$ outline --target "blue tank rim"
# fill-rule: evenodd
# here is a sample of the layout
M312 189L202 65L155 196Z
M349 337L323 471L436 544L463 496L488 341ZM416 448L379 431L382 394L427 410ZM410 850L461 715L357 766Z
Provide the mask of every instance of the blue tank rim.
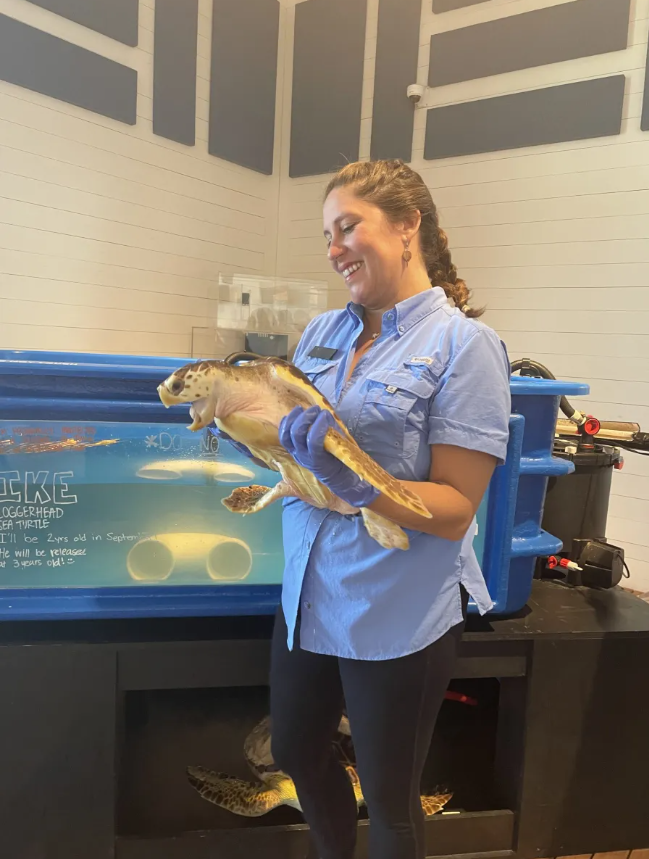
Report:
M587 383L545 379L543 378L512 375L510 379L510 386L512 395L547 395L570 396L584 396L590 394L590 387Z
M202 358L192 358L185 356L160 356L115 354L109 353L59 352L36 350L20 350L0 349L0 371L24 372L49 370L49 372L71 373L82 375L92 372L106 373L116 369L122 371L131 369L143 371L160 370L167 372L188 363L197 362Z
M184 356L167 355L163 356L141 354L97 352L15 349L0 349L0 361L17 361L21 363L36 363L45 362L55 364L59 363L64 364L75 363L83 365L87 363L91 364L112 363L126 364L143 361L148 362L163 362L183 360L187 362L201 359Z
M123 373L129 376L143 374L146 378L150 373L169 372L185 364L200 361L200 358L99 353L34 350L0 349L0 372L43 372L67 375L109 375ZM590 393L590 386L586 383L544 379L536 377L522 376L511 374L510 381L512 395L584 396Z

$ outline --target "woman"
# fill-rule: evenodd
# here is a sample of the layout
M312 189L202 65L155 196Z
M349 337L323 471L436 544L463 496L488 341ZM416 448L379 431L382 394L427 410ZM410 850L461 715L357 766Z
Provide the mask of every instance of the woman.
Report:
M359 775L370 818L370 859L424 859L424 817L419 800L421 776L439 710L453 672L469 593L483 613L493 606L472 549L476 512L497 464L505 461L510 410L509 365L504 347L493 331L476 321L466 286L457 276L429 190L419 176L400 160L348 164L331 179L324 196L324 231L331 265L344 279L351 300L346 309L327 312L307 325L293 360L328 399L362 448L421 498L433 517L427 520L382 496L323 449L323 437L332 422L327 411L296 409L281 422L280 440L292 455L338 495L355 506L365 506L404 527L411 544L407 551L384 549L368 535L361 518L319 510L295 498L284 502L283 526L286 567L272 648L271 689L272 747L277 765L293 777L318 859L351 859L355 847L357 811L351 785L331 746L344 706L349 716Z

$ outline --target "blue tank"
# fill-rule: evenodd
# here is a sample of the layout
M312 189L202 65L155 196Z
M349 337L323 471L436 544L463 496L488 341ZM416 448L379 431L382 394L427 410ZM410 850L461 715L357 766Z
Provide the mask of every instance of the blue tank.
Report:
M156 386L188 359L72 353L0 351L0 619L21 619L271 614L279 601L283 564L280 502L247 518L230 513L220 502L236 487L253 483L273 485L279 476L258 468L224 441L221 445L209 431L190 433L188 406L166 410L157 397ZM570 472L573 464L552 457L554 430L561 395L587 394L587 385L512 376L512 410L507 461L497 469L477 515L476 550L498 615L519 611L529 598L536 556L559 552L562 543L540 529L548 476Z

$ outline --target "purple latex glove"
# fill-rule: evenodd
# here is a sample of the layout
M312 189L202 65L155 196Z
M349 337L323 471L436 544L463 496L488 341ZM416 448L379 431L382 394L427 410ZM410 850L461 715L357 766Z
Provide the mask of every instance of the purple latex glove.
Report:
M229 442L232 447L252 461L256 465L263 468L269 468L264 462L253 456L247 447L231 438L227 433L215 426L209 428L210 433L218 438L220 443L221 440Z
M324 449L324 438L330 427L340 431L331 413L316 406L304 410L298 406L282 419L279 428L279 438L281 443L299 464L307 469L335 495L355 508L365 507L372 503L381 493L373 486L360 478L350 469L339 460Z

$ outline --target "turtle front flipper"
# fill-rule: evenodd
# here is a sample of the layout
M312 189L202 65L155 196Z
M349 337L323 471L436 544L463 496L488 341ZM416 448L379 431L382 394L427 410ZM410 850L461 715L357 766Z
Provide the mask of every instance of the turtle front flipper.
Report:
M432 514L428 511L420 497L405 487L395 478L387 472L353 441L330 427L325 436L324 445L326 450L341 461L361 478L369 483L393 501L426 518L432 518Z
M235 814L247 817L257 817L262 816L286 802L286 799L276 785L261 783L253 784L225 774L206 770L201 767L188 766L187 771L188 781L197 791L203 799Z

